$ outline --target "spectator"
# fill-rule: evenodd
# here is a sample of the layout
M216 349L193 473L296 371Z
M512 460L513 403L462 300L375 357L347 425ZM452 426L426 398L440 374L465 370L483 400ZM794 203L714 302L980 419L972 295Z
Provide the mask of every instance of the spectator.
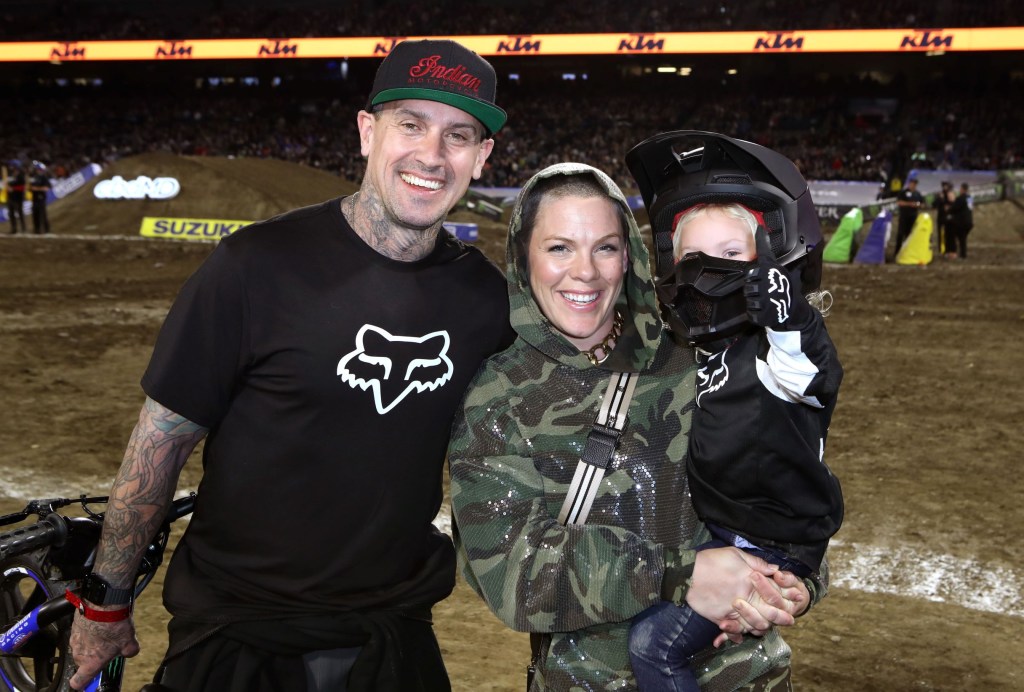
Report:
M45 164L36 160L33 164L33 174L30 182L33 229L34 234L49 234L51 230L46 208L48 195L52 188Z
M948 181L942 181L940 190L935 196L933 203L936 213L936 244L940 245L939 252L942 253L942 246L944 242L945 252L950 252L950 247L955 248L955 238L951 238L951 232L947 225L951 206L955 198L952 183Z
M20 160L12 158L7 165L5 179L7 194L7 209L11 227L10 234L16 234L20 225L21 232L25 232L26 228L24 212L24 207L26 187L26 178Z
M917 189L918 183L917 179L912 177L898 194L897 200L898 212L898 229L895 244L894 256L898 253L903 244L909 236L920 210L924 203L924 198Z
M952 204L950 210L949 226L952 230L955 238L955 245L951 248L947 243L947 258L958 258L962 260L967 260L967 236L973 228L973 209L974 201L969 192L969 183L963 182L960 188L960 192Z

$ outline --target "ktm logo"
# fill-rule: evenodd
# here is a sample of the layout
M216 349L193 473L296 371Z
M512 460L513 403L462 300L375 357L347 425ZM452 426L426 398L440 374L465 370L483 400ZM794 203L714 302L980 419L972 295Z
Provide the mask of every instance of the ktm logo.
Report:
M376 43L373 51L375 55L388 55L397 44L404 40L403 36L398 38L392 38L389 43L384 43L380 42Z
M175 41L169 41L167 47L158 47L156 50L156 58L192 58L193 46L183 42Z
M626 39L620 40L617 51L631 51L635 52L640 51L663 51L665 41L662 39L645 38L644 34L633 35L632 41Z
M372 389L377 412L382 415L388 413L409 394L438 389L452 379L454 367L447 354L450 344L450 337L447 331L437 331L421 337L396 336L379 327L365 324L357 334L355 349L341 358L337 367L337 375L352 388Z
M82 59L86 57L86 49L83 47L78 47L72 42L62 42L50 51L50 60Z
M275 57L288 56L295 57L298 53L298 46L284 41L275 40L271 45L260 45L258 52L259 56Z
M706 394L715 392L725 386L729 378L729 369L725 361L726 350L709 357L707 363L697 371L697 389L696 405L700 406L701 397Z
M539 52L541 49L541 39L531 41L527 38L517 36L511 41L500 40L497 48L498 52L526 53L533 52Z
M904 36L900 45L900 49L909 48L931 50L947 48L952 49L953 35L948 35L944 36L939 33L934 34L930 31L925 31L915 35Z
M768 38L758 38L755 43L754 50L766 50L770 51L777 50L801 50L803 47L804 37L793 37L789 36L785 33L777 33Z

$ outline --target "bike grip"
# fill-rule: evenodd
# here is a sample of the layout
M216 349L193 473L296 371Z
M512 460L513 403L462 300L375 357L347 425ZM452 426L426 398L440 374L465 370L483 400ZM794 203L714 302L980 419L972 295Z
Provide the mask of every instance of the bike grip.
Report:
M102 671L84 688L82 692L98 692L101 681L102 675Z
M68 532L64 518L57 513L48 515L37 523L0 534L0 559L22 554L44 547L62 544Z
M116 656L108 662L97 676L84 688L83 692L120 692L125 664L123 656Z

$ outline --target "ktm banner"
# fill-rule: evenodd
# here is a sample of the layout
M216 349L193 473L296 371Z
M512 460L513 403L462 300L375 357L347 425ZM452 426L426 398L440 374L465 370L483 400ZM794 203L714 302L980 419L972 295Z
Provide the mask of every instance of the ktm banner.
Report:
M0 62L131 61L159 60L274 59L301 58L361 58L384 57L396 43L409 38L451 38L484 56L521 55L712 54L970 51L1024 51L1024 27L994 28L940 28L918 29L659 33L551 34L430 37L422 36L400 37L235 39L27 42L0 43Z

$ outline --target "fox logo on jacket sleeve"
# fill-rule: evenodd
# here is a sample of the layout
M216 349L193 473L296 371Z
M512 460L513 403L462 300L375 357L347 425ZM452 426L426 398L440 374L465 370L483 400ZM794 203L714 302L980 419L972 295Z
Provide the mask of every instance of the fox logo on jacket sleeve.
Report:
M435 390L451 380L454 370L453 363L447 355L451 339L447 331L433 332L420 337L396 336L379 327L367 324L357 332L355 348L339 360L336 374L352 388L372 389L377 412L387 414L409 394Z

